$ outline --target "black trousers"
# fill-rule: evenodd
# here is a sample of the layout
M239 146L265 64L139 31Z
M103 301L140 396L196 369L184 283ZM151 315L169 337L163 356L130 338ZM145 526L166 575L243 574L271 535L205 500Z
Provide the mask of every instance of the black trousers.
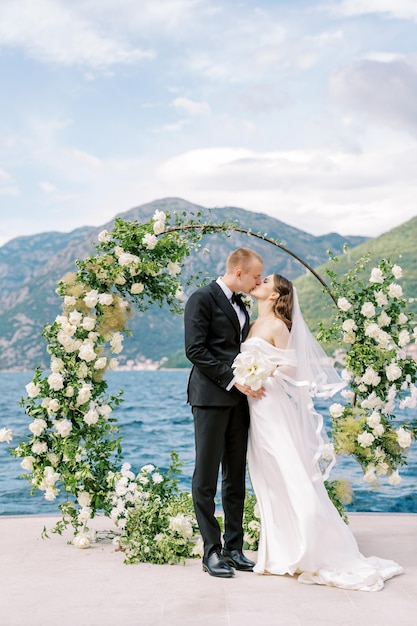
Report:
M229 550L237 549L241 551L243 544L243 532L242 527L245 492L246 460L249 419L249 413L246 397L238 405L230 407L192 407L195 430L195 448L196 452L195 467L192 482L192 495L196 517L204 543L204 553L206 557L213 548L222 549L221 531L215 516L215 500L220 464L222 469L221 493L224 516L224 547Z

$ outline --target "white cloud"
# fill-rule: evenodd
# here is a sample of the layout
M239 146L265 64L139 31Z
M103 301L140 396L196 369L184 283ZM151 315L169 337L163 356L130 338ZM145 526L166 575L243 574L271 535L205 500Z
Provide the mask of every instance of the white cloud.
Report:
M387 14L395 18L417 20L417 5L415 0L344 0L341 2L332 3L333 10L346 16L373 14Z
M205 102L196 101L186 97L178 97L173 100L172 105L175 108L180 111L182 111L191 116L209 115L211 112L209 104Z
M134 63L155 57L151 50L131 46L121 39L117 39L99 32L94 23L80 16L71 4L62 0L2 0L0 7L0 45L21 48L30 56L38 60L57 64L68 65L76 64L94 68L100 68L120 64Z

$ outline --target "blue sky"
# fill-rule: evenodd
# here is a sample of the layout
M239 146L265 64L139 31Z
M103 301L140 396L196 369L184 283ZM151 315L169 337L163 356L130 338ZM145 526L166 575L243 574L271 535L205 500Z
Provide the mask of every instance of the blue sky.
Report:
M173 195L208 207L231 206L262 212L316 235L331 232L376 236L417 215L417 4L416 0L146 0L0 0L0 207L0 245L17 236L52 230L68 231L83 225L101 225L119 213L152 200Z

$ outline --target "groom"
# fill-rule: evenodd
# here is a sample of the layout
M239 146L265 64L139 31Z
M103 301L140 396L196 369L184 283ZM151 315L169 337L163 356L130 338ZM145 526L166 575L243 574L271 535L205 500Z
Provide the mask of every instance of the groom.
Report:
M242 553L243 539L242 521L245 492L246 457L249 417L248 405L246 396L261 397L264 391L253 392L248 385L235 384L231 365L248 333L249 327L249 316L240 297L239 292L248 293L261 283L262 259L255 251L247 248L240 248L229 254L224 275L193 293L186 304L184 318L186 355L193 365L188 382L188 398L194 418L196 459L192 483L192 495L197 520L204 543L203 570L213 576L230 577L234 575L234 570L252 571L254 564ZM220 527L215 516L215 499L220 463L222 467L222 502L224 514L224 546L222 550Z

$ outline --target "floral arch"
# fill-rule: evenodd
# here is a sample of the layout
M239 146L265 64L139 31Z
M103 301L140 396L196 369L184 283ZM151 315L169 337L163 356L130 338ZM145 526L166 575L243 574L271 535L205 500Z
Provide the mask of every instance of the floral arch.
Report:
M322 338L342 340L346 349L345 377L351 385L344 395L345 405L335 403L330 407L335 451L353 455L363 468L365 481L373 483L385 475L392 484L399 483L398 467L406 463L406 452L417 429L416 424L395 424L394 407L415 407L417 403L416 380L417 363L406 355L405 346L417 338L417 327L404 311L406 304L401 288L395 281L401 277L401 268L385 259L372 271L366 283L361 278L366 264L363 260L342 279L329 269L332 288L304 261L277 241L230 223L210 224L200 220L156 211L148 223L126 222L117 217L113 230L100 232L97 253L77 262L77 272L65 276L58 284L57 292L62 298L62 313L42 331L50 358L50 374L44 375L38 367L21 403L31 420L29 438L12 449L12 454L20 458L33 494L36 489L43 490L46 501L54 501L62 490L67 500L58 506L63 516L52 531L60 533L70 524L75 532L74 545L89 546L88 525L98 510L113 518L122 532L118 539L127 551L127 559L166 562L198 553L196 542L197 531L189 495L178 492L176 479L180 464L174 452L167 476L163 476L152 466L144 466L136 476L127 464L122 464L122 445L113 411L122 397L107 395L106 370L117 369L117 355L122 351L127 322L133 307L143 312L152 304L167 304L172 312L181 313L183 289L180 278L182 266L192 250L199 249L204 234L240 232L257 237L280 248L297 259L318 279L337 305L337 312L332 329L322 329ZM252 500L247 506L247 540L253 547L259 529ZM335 484L328 483L329 493L338 508L342 508ZM0 441L11 442L11 429L1 428ZM154 522L157 518L165 524L164 531Z

